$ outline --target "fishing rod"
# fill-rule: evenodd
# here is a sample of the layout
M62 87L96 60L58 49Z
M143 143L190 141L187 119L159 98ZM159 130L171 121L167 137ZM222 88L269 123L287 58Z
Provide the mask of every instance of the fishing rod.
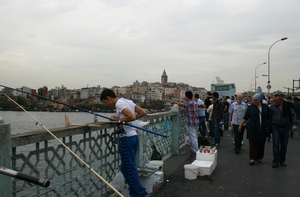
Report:
M47 179L42 179L31 176L17 171L0 166L0 173L5 175L19 179L36 184L43 187L48 187L50 185L50 181Z
M165 135L154 131L150 130L134 125L130 123L118 121L118 120L105 116L102 115L89 110L85 109L70 105L69 104L58 101L53 100L36 94L34 94L17 89L16 89L6 86L0 84L0 86L6 88L10 89L24 93L40 98L53 102L67 106L71 108L72 108L85 112L101 117L109 120L113 122L129 126L133 127L137 129L157 135L167 138L168 136Z
M37 122L35 123L38 124L41 126L55 139L65 148L80 162L86 167L96 176L102 181L109 187L117 194L121 197L125 197L116 189L102 177L90 166L78 156L65 144L58 138L47 128L37 119L31 114L27 111L20 105L10 97L4 93L3 92L4 96L5 96L14 103L21 109L25 112L33 119Z

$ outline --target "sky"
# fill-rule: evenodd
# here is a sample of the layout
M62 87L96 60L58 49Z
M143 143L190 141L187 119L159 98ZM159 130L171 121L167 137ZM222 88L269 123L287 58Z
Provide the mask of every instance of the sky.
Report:
M0 0L0 84L15 88L25 86L36 89L45 85L50 89L63 86L72 89L97 86L106 87L132 85L134 81L160 82L162 74L165 68L169 82L184 83L210 90L210 83L216 83L216 77L220 77L226 83L235 83L237 92L253 90L256 76L256 85L262 87L263 91L267 92L266 88L268 79L268 70L270 71L271 92L279 90L286 91L293 86L293 80L300 80L299 66L300 60L300 23L299 0L187 0L183 1L175 0L63 0ZM286 36L287 40L276 42ZM267 61L270 56L270 63L262 64ZM294 87L300 87L297 81Z

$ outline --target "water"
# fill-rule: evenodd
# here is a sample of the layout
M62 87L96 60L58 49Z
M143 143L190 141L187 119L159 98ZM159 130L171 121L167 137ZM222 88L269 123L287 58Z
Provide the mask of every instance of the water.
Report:
M94 115L86 112L28 112L48 129L61 127L65 127L65 114L68 114L70 123L85 124L94 122ZM11 132L14 133L23 132L27 131L43 129L43 127L39 124L36 125L36 121L29 115L25 112L21 111L0 111L0 116L6 124L11 122ZM98 113L101 115L108 117L114 114L112 113ZM103 118L99 117L98 116L98 120L108 120Z
M48 129L54 128L65 127L65 114L68 114L70 123L83 124L90 123L94 122L94 115L84 112L28 112ZM36 121L29 115L25 112L21 111L0 111L0 117L3 119L4 123L11 123L11 133L16 133L30 131L34 130L45 129L39 124L36 125ZM31 195L37 191L33 188L27 187L24 188L21 186L22 182L19 182L17 186L23 189L19 194L25 196L33 196ZM30 151L35 150L35 144L30 144L25 146L19 147L18 152L27 155ZM44 171L42 170L46 164L43 158L40 158L38 163L40 163L35 167L41 172L41 176L44 177ZM81 174L85 173L84 168L79 168L75 170L72 168L72 172L67 175L72 175L72 173L75 178ZM55 188L57 185L54 183L62 181L62 176L57 176L55 175L51 181L53 185L49 186ZM71 160L72 155L67 151L64 155L64 161L74 162L74 160ZM22 167L24 161L20 159L16 160L16 165L18 169ZM56 141L52 140L53 141L49 141L49 146L57 147L60 144ZM79 141L82 136L77 135L71 138L76 141ZM108 117L114 114L112 113L98 113L101 115ZM107 158L107 163L114 159L113 154ZM25 165L26 170L22 173L27 173L30 169ZM105 150L105 144L101 145L101 149ZM100 120L108 120L100 117L96 117ZM33 160L31 162L35 163L35 156L32 156ZM98 192L97 192L91 196L99 196ZM50 197L52 195L51 190L49 192ZM92 135L97 135L97 133L93 133ZM65 192L69 192L68 188ZM54 162L58 162L55 159ZM50 169L49 172L53 172ZM69 196L66 193L65 196ZM74 163L73 166L77 164ZM41 148L43 148L41 144ZM90 150L86 150L87 152ZM62 149L59 150L62 151Z

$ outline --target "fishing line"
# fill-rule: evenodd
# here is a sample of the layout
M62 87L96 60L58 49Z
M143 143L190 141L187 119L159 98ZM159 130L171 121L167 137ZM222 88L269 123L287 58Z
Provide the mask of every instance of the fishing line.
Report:
M168 136L165 135L151 130L146 129L142 127L139 127L135 125L129 123L123 122L119 122L121 121L111 118L107 117L89 110L85 109L70 105L69 104L58 101L53 100L36 94L34 94L17 89L12 88L7 86L1 85L0 86L2 87L10 89L24 93L40 98L53 102L67 106L71 108L72 108L85 112L101 117L109 120L113 122L113 123L117 123L130 126L143 131L151 133L157 135L167 138Z
M109 187L117 194L121 197L125 197L123 195L110 184L102 177L92 168L84 161L79 157L67 146L58 138L47 128L37 119L31 114L27 111L20 105L15 101L7 95L4 93L2 94L5 96L15 104L21 109L25 112L33 119L36 121L36 125L38 124L41 126L55 139L65 148L79 161L86 167L96 176L102 181Z

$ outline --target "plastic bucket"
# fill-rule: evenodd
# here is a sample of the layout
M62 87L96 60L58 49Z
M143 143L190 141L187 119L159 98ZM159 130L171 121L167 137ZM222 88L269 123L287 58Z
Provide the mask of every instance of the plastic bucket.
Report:
M190 164L186 164L185 166L184 164L185 174L185 178L189 180L192 180L197 179L197 176L199 172L199 167L195 165Z
M141 176L139 177L140 183L141 183L144 188L145 186L145 188L148 193L152 193L153 189L153 178L154 176L152 175L148 177L141 177Z
M163 161L159 160L152 160L148 162L150 163L149 164L152 166L156 166L156 169L157 167L159 171L163 171Z

